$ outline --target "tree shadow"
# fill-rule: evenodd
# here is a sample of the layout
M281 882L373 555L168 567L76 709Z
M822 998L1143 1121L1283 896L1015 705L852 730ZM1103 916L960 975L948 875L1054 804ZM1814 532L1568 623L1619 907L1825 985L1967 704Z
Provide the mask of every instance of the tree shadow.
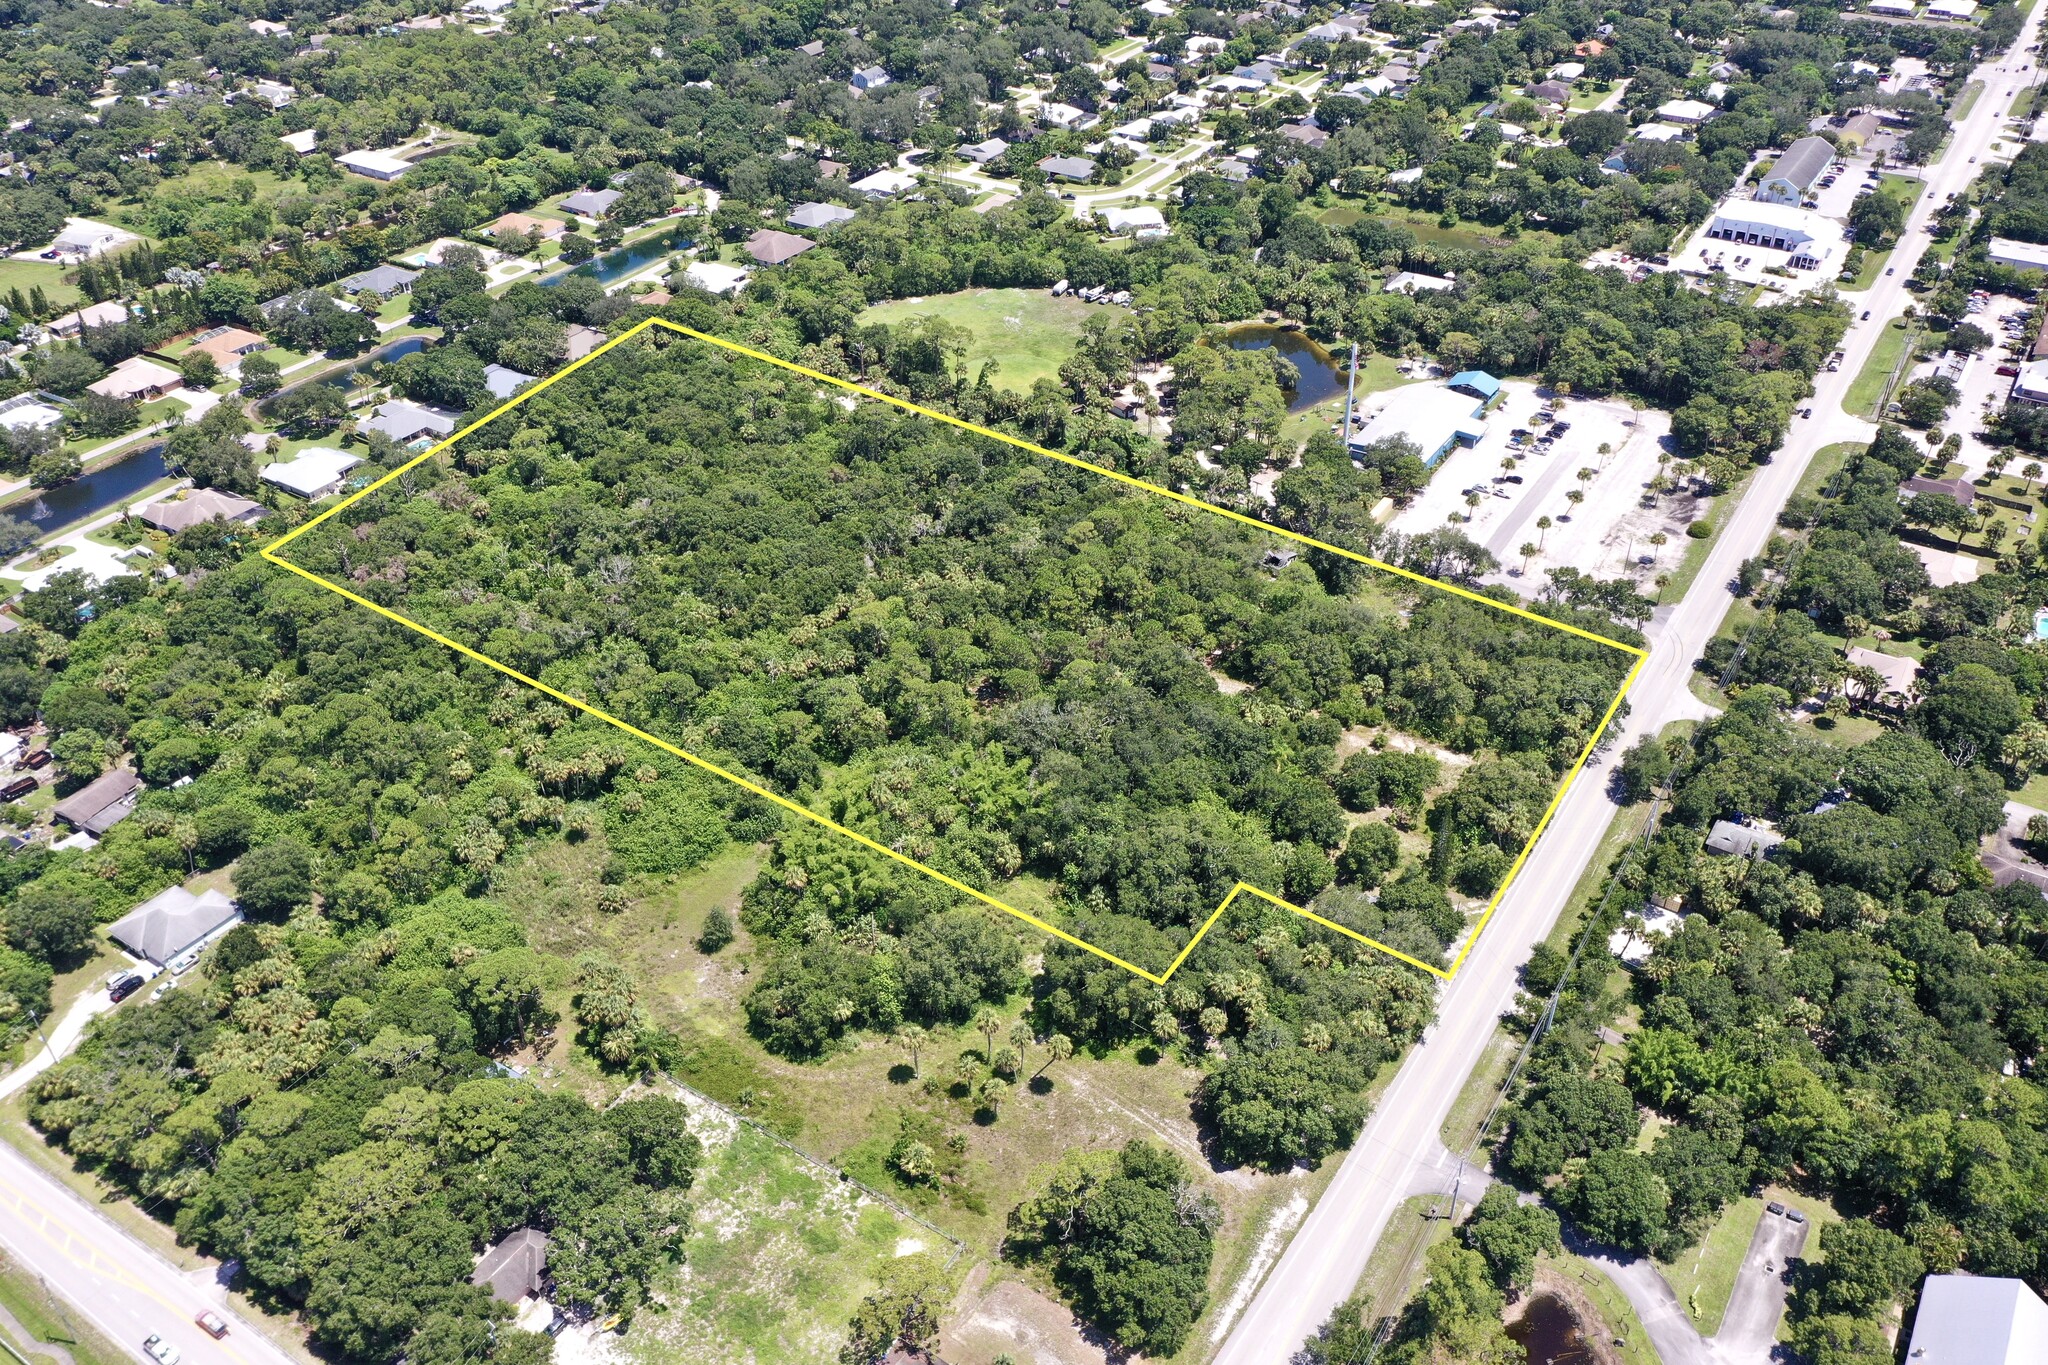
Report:
M916 1078L916 1071L908 1064L899 1062L891 1067L887 1073L887 1078L890 1083L898 1085L907 1084Z
M1032 1094L1041 1096L1051 1093L1054 1087L1050 1077L1043 1075L1033 1076L1027 1084Z

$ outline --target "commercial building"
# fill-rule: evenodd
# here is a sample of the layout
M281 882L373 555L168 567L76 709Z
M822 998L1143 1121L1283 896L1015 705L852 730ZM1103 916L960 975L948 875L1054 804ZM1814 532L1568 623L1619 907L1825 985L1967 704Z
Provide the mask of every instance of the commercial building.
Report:
M2048 245L1995 237L1990 240L1986 257L1991 264L2017 269L2048 270Z
M161 966L181 970L189 966L199 950L243 921L235 902L219 891L209 889L196 895L179 885L165 889L108 927L109 937L135 956Z
M1841 226L1808 210L1759 200L1728 202L1716 211L1705 234L1708 239L1787 252L1787 265L1793 269L1817 269L1821 263L1828 237L1841 238Z
M1367 447L1397 436L1415 444L1425 464L1433 465L1457 446L1474 447L1485 437L1485 402L1451 387L1415 383L1391 391L1384 405L1364 426L1351 435L1348 444L1354 457L1362 456Z
M304 450L293 461L268 463L258 475L263 481L312 501L338 493L348 472L361 462L359 457L329 447L311 447ZM407 407L411 405L386 403L379 411L396 406ZM377 429L373 423L365 423L365 429Z
M341 153L334 160L344 169L372 179L388 182L397 180L411 167L411 163L391 151L366 149Z
M2035 405L2048 405L2048 358L2030 360L2022 364L2012 386L2010 395L2013 401Z
M1835 148L1825 139L1816 135L1797 139L1779 158L1759 184L1753 197L1755 201L1797 207L1805 201L1834 158Z
M1913 1331L1906 1357L1907 1365L2048 1365L2048 1306L2020 1279L1947 1274L1928 1276L1923 1283Z

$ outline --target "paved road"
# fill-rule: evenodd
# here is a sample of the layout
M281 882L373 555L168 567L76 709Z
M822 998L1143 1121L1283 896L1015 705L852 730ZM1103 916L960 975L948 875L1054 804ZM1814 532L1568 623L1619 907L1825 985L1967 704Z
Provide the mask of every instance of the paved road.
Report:
M210 1275L184 1276L14 1149L0 1143L0 1244L17 1264L29 1267L78 1314L143 1362L141 1343L151 1333L161 1334L181 1351L187 1365L296 1365L293 1358L267 1340L225 1306L225 1293ZM230 1321L230 1335L217 1342L193 1324L194 1314L209 1307Z
M1651 656L1632 694L1633 715L1604 758L1582 772L1458 976L1440 992L1438 1020L1415 1047L1333 1179L1216 1357L1216 1365L1282 1365L1352 1291L1377 1241L1434 1151L1453 1100L1485 1051L1499 1015L1511 1005L1518 971L1531 946L1551 929L1615 812L1605 793L1613 764L1630 736L1655 732L1671 720L1700 714L1687 686L1692 667L1729 608L1729 587L1742 560L1759 552L1814 454L1824 446L1869 430L1842 417L1841 401L1884 327L1908 302L1905 284L1929 244L1924 227L1949 194L1966 188L1999 134L2015 92L2034 78L2025 49L2038 36L2042 12L2035 11L2006 59L1977 69L1987 91L1957 130L1942 161L1931 168L1887 274L1868 291L1846 296L1855 311L1839 372L1818 375L1809 418L1795 418L1782 448L1757 474L1718 537L1693 588L1677 606L1651 625Z
M1713 1345L1723 1365L1766 1365L1770 1360L1777 1324L1784 1310L1789 1290L1789 1264L1803 1252L1811 1224L1765 1212L1759 1219Z

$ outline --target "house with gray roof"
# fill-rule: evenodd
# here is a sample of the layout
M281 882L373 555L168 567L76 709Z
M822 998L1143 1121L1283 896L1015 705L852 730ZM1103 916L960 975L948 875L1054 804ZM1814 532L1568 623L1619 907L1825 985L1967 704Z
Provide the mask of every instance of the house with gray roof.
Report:
M492 396L501 400L509 398L525 385L534 382L535 377L498 364L492 364L485 367L485 385Z
M81 832L95 836L100 835L132 813L142 783L133 771L117 769L101 776L55 806L52 812L54 818Z
M410 291L421 272L389 264L384 264L348 277L339 282L343 291L352 294L371 293L385 300ZM277 304L283 299L271 301Z
M1092 158L1071 156L1049 156L1034 163L1051 178L1077 183L1084 183L1092 179L1097 169L1096 163Z
M1909 1365L2048 1365L2048 1305L2020 1279L1959 1274L1928 1275L1923 1284L1906 1359Z
M1785 837L1774 830L1758 826L1745 825L1726 820L1717 820L1711 827L1705 842L1706 850L1718 854L1756 859L1766 856L1770 849L1783 842Z
M855 211L839 205L817 202L810 202L798 206L787 215L785 221L798 228L816 230L834 226L857 217Z
M593 218L602 217L619 198L623 197L621 191L614 189L590 190L585 189L567 197L559 205L563 210L581 216Z
M109 937L136 956L164 967L242 922L242 917L234 901L218 890L209 889L196 895L181 886L172 886L156 895L109 926Z
M1753 196L1755 200L1798 207L1812 191L1835 157L1835 147L1821 136L1807 136L1797 140L1783 153L1759 184Z

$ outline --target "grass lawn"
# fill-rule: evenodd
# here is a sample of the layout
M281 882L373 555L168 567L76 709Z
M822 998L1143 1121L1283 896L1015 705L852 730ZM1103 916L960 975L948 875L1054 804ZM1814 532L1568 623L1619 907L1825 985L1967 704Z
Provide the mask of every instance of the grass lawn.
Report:
M1719 1329L1745 1253L1764 1210L1764 1198L1746 1197L1732 1201L1696 1246L1672 1262L1658 1261L1658 1268L1686 1308L1689 1319L1703 1335L1712 1336Z
M1432 1206L1440 1207L1444 1201L1441 1196L1418 1196L1408 1199L1394 1215L1371 1254L1353 1293L1366 1300L1368 1320L1398 1314L1419 1282L1423 1257L1431 1246L1450 1237L1452 1227L1451 1219L1427 1217Z
M760 1133L705 1107L692 1124L709 1149L694 1188L692 1227L683 1264L655 1293L667 1310L639 1314L620 1343L627 1357L653 1365L682 1360L711 1365L800 1365L833 1358L855 1305L874 1284L881 1265L899 1252L930 1250L943 1262L951 1248Z
M169 196L187 196L212 201L234 202L240 199L239 182L246 182L252 202L271 203L293 185L293 181L269 171L253 171L237 165L214 160L196 163L180 175L162 181L148 192L147 200L125 203L114 211L113 221L133 230L142 231L147 223L146 202Z
M1684 552L1676 569L1671 572L1658 595L1658 603L1674 603L1682 599L1698 576L1726 520L1745 492L1753 471L1749 471L1734 485L1713 499L1705 515L1699 522L1707 528L1708 534L1700 538L1686 537Z
M2048 772L2033 775L2021 788L2012 793L2012 799L2039 810L2048 811Z
M0 257L0 298L18 287L26 297L35 287L40 286L50 304L67 307L83 301L84 295L75 285L64 282L65 266L37 261L24 261Z
M1910 212L1925 187L1925 182L1918 177L1894 173L1882 173L1877 191L1898 202L1904 210Z
M1828 484L1846 465L1851 456L1866 448L1863 442L1838 442L1824 447L1816 452L1794 491L1793 496L1817 497Z
M1054 298L1044 291L1013 289L982 289L935 297L890 301L867 309L859 319L862 323L897 323L932 314L967 329L972 335L965 364L971 377L986 360L994 359L999 367L992 380L997 386L1019 392L1029 391L1038 378L1056 379L1059 368L1073 352L1078 330L1087 317L1113 306L1093 305L1071 298Z
M1520 1040L1502 1029L1496 1029L1480 1061L1467 1078L1440 1130L1440 1137L1452 1154L1463 1154L1479 1136L1481 1127L1496 1102L1520 1046Z
M1850 416L1875 420L1892 378L1906 356L1916 333L1904 319L1888 324L1878 337L1866 362L1847 391L1842 403L1843 410Z
M0 1331L0 1340L36 1361L56 1361L60 1358L50 1350L39 1350L38 1346L48 1346L68 1357L74 1365L125 1365L129 1355L49 1292L32 1269L0 1254L0 1307L30 1339L22 1341L12 1330Z
M1958 124L1967 118L1976 101L1983 93L1985 87L1983 81L1970 81L1948 114L1948 118L1951 124Z
M1541 229L1525 227L1517 238L1509 239L1501 230L1478 223L1463 223L1447 228L1441 226L1437 215L1378 200L1336 195L1334 204L1316 216L1326 226L1343 228L1369 217L1400 224L1412 232L1419 242L1431 245L1482 251L1505 243L1512 245L1530 243L1554 253L1561 253L1563 238Z
M1891 262L1892 249L1878 250L1865 250L1855 277L1850 281L1837 283L1841 292L1859 292L1869 289L1881 275L1885 267Z
M1276 444L1280 450L1289 450L1315 432L1342 422L1345 398L1341 393L1287 416ZM1362 360L1357 374L1355 392L1358 399L1417 381L1401 373L1394 358L1373 353ZM1339 354L1340 366L1348 362L1348 354Z
M2018 94L2011 107L2010 116L2015 119L2028 117L2031 113L2040 87L2031 84Z

